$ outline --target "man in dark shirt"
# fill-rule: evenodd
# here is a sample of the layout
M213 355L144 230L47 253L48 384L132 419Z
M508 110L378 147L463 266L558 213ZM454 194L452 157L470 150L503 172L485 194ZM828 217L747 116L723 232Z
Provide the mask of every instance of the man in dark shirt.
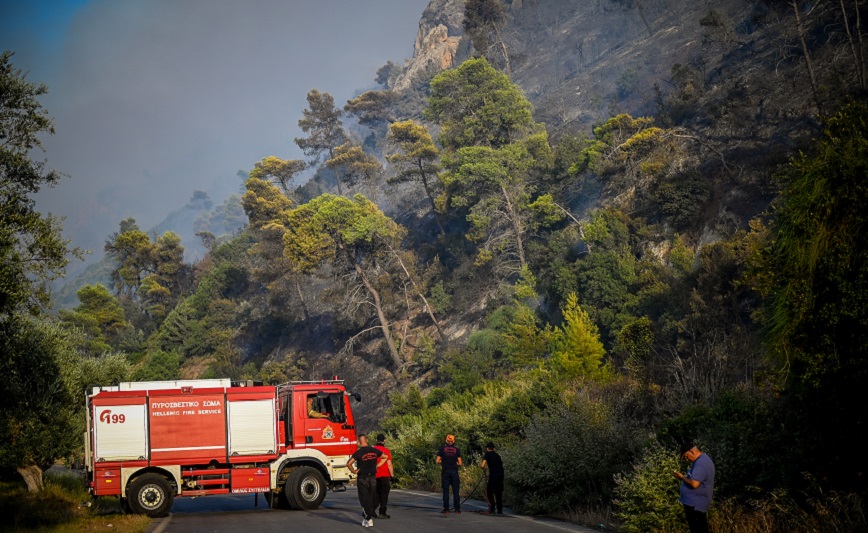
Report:
M488 467L487 497L489 508L488 514L503 514L504 469L502 459L496 451L493 442L489 442L486 446L486 452L483 457L481 467L484 471Z
M387 460L382 451L368 445L368 440L366 434L360 434L357 438L359 447L347 462L347 467L350 471L358 476L357 482L358 496L364 511L362 526L367 527L373 527L374 501L374 496L376 492L376 474L377 468L385 464Z
M438 451L436 455L436 463L442 465L441 482L443 493L443 508L442 513L447 515L450 511L449 506L449 494L450 486L452 489L455 514L460 514L460 497L459 495L460 483L458 467L462 466L462 458L460 450L454 444L456 438L452 435L447 435L446 442Z

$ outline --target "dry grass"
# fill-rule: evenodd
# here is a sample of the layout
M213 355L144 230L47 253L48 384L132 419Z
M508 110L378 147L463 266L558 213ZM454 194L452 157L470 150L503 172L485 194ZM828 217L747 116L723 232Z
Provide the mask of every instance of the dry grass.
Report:
M868 522L864 513L862 500L854 494L829 493L808 498L802 505L798 505L791 497L777 492L773 492L760 499L750 500L745 504L729 500L714 504L710 520L711 529L716 532L737 533L775 533L784 531L795 533L848 532L868 531Z

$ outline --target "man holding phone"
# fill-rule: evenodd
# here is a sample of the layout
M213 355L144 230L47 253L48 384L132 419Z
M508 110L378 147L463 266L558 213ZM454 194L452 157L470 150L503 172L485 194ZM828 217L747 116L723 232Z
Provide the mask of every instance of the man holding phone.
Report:
M686 475L677 471L673 471L673 476L682 481L679 501L683 505L686 519L691 533L709 533L707 514L712 499L715 475L715 466L710 458L691 442L686 442L681 447L681 456L691 463Z

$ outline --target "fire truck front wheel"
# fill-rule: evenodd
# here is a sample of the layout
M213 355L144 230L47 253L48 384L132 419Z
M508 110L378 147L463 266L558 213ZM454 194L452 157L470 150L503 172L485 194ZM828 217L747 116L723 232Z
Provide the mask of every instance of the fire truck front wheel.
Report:
M146 515L152 518L159 518L167 515L172 506L174 494L169 482L161 475L153 473L147 473L135 479L130 485L128 493L128 504L133 513Z
M317 469L310 467L301 467L292 471L287 481L285 488L287 499L292 506L304 510L310 510L317 509L325 498L327 488L324 477Z

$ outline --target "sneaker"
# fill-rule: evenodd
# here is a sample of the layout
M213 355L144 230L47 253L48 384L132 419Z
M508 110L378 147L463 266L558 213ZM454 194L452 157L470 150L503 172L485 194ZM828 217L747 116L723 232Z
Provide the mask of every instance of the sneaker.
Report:
M447 508L444 508L441 512L441 514L449 514L450 512L451 511Z
M481 511L478 511L479 514L484 515L489 515L493 514L489 511L485 510Z
M390 515L389 515L385 513L379 513L379 518L382 519L390 519Z
M455 512L455 514L461 514L461 510L460 509L456 509Z

